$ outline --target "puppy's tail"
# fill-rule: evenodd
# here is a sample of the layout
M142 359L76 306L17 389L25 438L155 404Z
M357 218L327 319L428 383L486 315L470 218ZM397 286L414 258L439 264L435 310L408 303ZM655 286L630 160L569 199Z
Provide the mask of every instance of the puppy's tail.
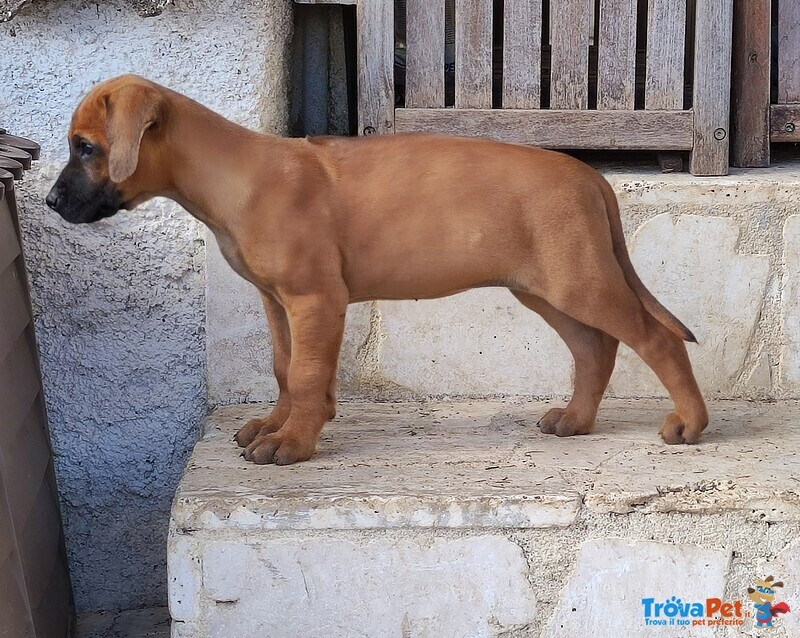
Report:
M624 274L626 280L645 308L652 316L680 338L686 341L697 343L697 339L687 327L659 302L643 283L636 272L631 261L625 242L617 198L612 188L605 179L601 179L601 186L605 203L608 220L611 232L613 249L616 258Z

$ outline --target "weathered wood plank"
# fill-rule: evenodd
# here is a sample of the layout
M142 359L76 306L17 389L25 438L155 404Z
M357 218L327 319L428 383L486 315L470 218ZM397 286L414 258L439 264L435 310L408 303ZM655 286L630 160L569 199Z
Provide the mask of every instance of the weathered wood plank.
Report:
M474 137L487 137L508 142L522 143L551 148L574 149L600 148L619 149L687 150L692 148L692 111L601 111L486 109L396 109L396 126L398 132L415 132L442 133Z
M659 110L682 109L683 103L686 24L686 0L649 0L648 11L645 92L645 108ZM705 41L697 40L702 43L701 49L708 45Z
M3 270L9 266L20 253L20 247L11 212L6 199L0 199L0 270Z
M539 108L541 99L541 48L542 26L542 0L505 0L504 19L503 78L503 91L502 102L503 108Z
M778 10L778 102L784 104L796 103L800 102L800 2L796 0L779 0Z
M633 109L635 99L637 0L601 0L600 7L599 37L598 48L599 52L598 65L597 108L601 110L606 109Z
M696 12L696 42L700 43L695 52L693 108L694 118L694 144L690 160L690 171L696 175L726 175L729 168L729 136L733 0L714 0L714 2L698 2Z
M770 165L770 74L771 0L734 0L731 126L731 157L733 165L739 167L764 167Z
M550 4L551 44L551 92L550 105L552 109L588 109L588 73L589 39L591 28L590 20L592 4L592 0L559 0Z
M800 104L792 105L772 105L771 110L771 138L772 142L800 142Z
M0 362L4 359L30 321L30 316L27 299L23 291L16 265L12 263L4 270L0 272L0 307L2 311L0 315Z
M406 29L406 91L405 104L409 107L435 108L444 106L445 100L444 68L445 48L445 13L443 0L407 0Z
M394 10L393 3L386 0L360 0L357 5L356 17L357 25L357 72L359 133L363 135L391 133L394 129Z
M455 108L492 108L492 0L456 0L455 9Z

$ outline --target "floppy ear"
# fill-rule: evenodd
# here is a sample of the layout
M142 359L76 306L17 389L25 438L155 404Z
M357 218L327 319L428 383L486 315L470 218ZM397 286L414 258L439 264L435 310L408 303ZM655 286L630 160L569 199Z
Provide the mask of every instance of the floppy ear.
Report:
M161 109L159 96L155 90L139 86L130 86L119 89L107 97L106 133L109 145L108 166L110 179L116 183L123 182L134 173L138 164L141 141L147 129L156 123Z
M779 582L774 582L772 585L772 587L780 587L782 588L784 586L782 581L777 581Z
M751 594L755 592L755 589L751 587L748 587L747 591L750 595Z

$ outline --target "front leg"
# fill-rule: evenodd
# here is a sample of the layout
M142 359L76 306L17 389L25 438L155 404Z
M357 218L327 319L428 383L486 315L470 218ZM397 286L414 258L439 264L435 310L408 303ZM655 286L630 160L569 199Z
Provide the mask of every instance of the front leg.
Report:
M239 446L246 447L252 443L258 435L272 433L280 429L288 417L291 404L288 391L288 373L291 356L291 340L289 324L285 309L270 295L262 292L261 295L271 335L273 355L273 371L279 387L279 394L278 399L271 413L265 417L252 419L245 424L235 435L235 439Z
M274 463L284 465L307 459L313 455L319 434L325 422L330 419L335 410L332 388L334 384L346 313L347 296L344 290L286 298L285 304L291 335L291 357L288 376L288 390L290 402L289 416L278 432L258 435L247 447L244 454L245 458L259 464Z

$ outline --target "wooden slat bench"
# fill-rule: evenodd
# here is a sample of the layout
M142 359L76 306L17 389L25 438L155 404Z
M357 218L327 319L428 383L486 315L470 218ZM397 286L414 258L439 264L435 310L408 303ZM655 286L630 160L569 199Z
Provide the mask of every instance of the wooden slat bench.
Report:
M596 18L594 0L504 0L500 15L494 0L455 0L455 63L453 104L445 104L445 0L405 0L405 96L398 105L395 84L395 3L391 0L351 0L337 4L356 4L357 31L358 129L362 135L417 131L493 137L497 139L563 149L690 151L690 170L697 175L722 175L728 172L733 1L648 0L643 104L637 104L637 43L643 3L636 0L599 0ZM332 0L296 0L305 4L333 4ZM596 64L590 57L590 44L596 38ZM499 67L502 78L499 90L493 84ZM686 68L694 67L688 82ZM503 39L498 49L500 27Z

